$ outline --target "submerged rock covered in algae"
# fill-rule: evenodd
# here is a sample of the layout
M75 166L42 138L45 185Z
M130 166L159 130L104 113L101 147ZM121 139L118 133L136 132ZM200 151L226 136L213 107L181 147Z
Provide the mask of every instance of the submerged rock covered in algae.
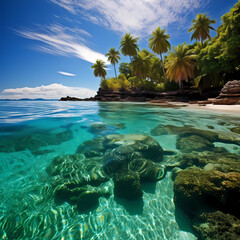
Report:
M179 163L179 166L184 169L193 165L198 166L202 168L207 171L212 170L217 170L225 173L230 172L240 172L240 160L239 155L227 152L225 149L222 149L214 148L213 151L206 151L200 152L194 151L190 153L183 154L176 157L176 161L180 162Z
M56 191L58 198L73 203L72 198L76 197L71 195L74 188L77 191L88 186L94 187L98 186L112 178L115 184L114 193L118 196L129 199L136 198L142 195L140 180L156 181L162 179L165 175L166 171L166 167L161 166L156 163L163 159L163 154L168 154L168 152L164 152L162 148L156 140L148 135L140 134L127 134L125 135L114 134L104 137L98 137L92 140L87 141L80 145L74 155L67 155L55 157L50 165L46 169L47 173L52 177L53 185L57 188L62 189ZM65 194L67 199L63 199ZM126 190L128 193L124 194ZM95 193L90 196L94 196Z
M236 172L224 173L217 171L206 171L196 168L190 168L192 169L181 170L177 175L174 182L174 201L177 206L179 206L189 214L197 214L198 211L201 211L207 207L208 208L220 209L227 212L234 214L236 216L240 217L240 208L239 210L240 202L240 173Z
M95 187L88 185L87 185L80 187L76 184L63 184L57 188L55 192L55 196L57 201L66 201L72 204L76 204L79 210L88 210L97 205L98 203L98 199L103 196L107 196L110 194L109 191L102 187Z
M114 124L115 125L110 125L99 123L94 123L96 124L91 124L89 128L88 129L89 132L93 134L98 136L101 135L103 136L114 132L119 129L124 129L125 127L124 123Z
M214 212L208 213L202 213L198 219L194 222L193 226L198 235L200 240L228 240L226 239L232 240L236 240L240 239L240 220L237 218L229 214L226 214L222 212L218 211Z
M2 136L0 139L0 152L14 152L23 151L27 149L28 149L34 153L38 153L39 154L41 152L36 152L42 147L43 147L51 145L58 145L62 143L63 142L71 140L73 137L72 131L68 129L62 132L60 132L56 133L47 131L35 132L31 133L27 135L11 136ZM43 152L42 152L43 155L45 153Z
M141 198L143 194L141 186L139 174L135 172L131 171L127 171L129 172L124 172L116 173L113 178L114 186L114 194L119 197L124 198L131 200L139 198Z
M214 148L214 144L209 141L206 139L200 136L196 135L192 135L184 137L179 138L178 136L176 144L177 149L181 150L183 152L202 151L205 150L209 150Z
M239 134L232 132L217 132L208 130L198 129L191 126L179 126L167 125L165 126L161 124L160 124L151 130L151 135L154 136L166 135L170 134L177 135L181 137L184 137L192 135L196 135L204 138L211 142L219 142L236 144L240 145L240 138Z

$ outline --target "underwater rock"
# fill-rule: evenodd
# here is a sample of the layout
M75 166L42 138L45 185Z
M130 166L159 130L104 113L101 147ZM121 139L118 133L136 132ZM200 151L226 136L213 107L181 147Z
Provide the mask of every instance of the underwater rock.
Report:
M128 134L124 135L114 134L113 135L109 135L105 137L105 139L104 144L109 147L115 148L119 146L126 146L131 147L133 153L134 152L140 152L144 158L150 159L156 162L158 162L162 160L163 156L163 149L155 139L147 135L141 134Z
M219 148L214 148L213 151L206 151L200 152L192 151L194 152L184 154L176 157L176 161L178 161L181 168L185 169L186 168L194 165L206 169L204 170L209 170L210 163L212 168L212 170L217 170L225 173L230 172L240 172L240 159L238 154L228 153L225 149ZM206 165L208 165L207 169Z
M28 149L33 152L37 151L39 148L51 145L58 145L62 143L63 142L71 140L73 137L72 131L68 129L62 132L55 133L47 131L42 130L44 131L33 133L35 132L28 134L30 135L14 136L16 137L10 136L2 136L0 139L0 152L14 152L23 151L27 149Z
M240 127L235 127L233 128L229 129L234 133L240 134Z
M105 151L107 150L103 143L104 139L104 138L99 137L92 140L86 141L83 144L79 145L76 151L76 153L81 153L85 155L87 157L95 157L99 156L99 157L103 156Z
M180 171L177 176L174 182L174 203L185 211L190 215L196 214L206 208L210 208L217 209L230 213L238 217L240 216L240 207L239 209L240 201L240 173L234 172L227 173L223 173L218 171L206 171L195 168Z
M172 169L172 173L171 177L173 181L174 181L179 172L183 170L184 169L178 168L180 167L176 167Z
M167 129L164 125L159 124L159 125L155 127L155 128L150 131L150 134L153 136L168 135L169 133Z
M103 196L109 196L109 191L104 188L98 187L93 187L88 185L81 187L71 185L71 186L64 184L63 184L56 189L55 193L56 201L59 202L68 202L71 204L76 204L79 211L80 210L88 210L90 209L98 204L98 199Z
M114 192L115 196L117 196L121 198L125 198L131 200L137 199L142 197L143 193L141 187L140 178L138 173L134 172L129 170L128 172L124 172L116 173L113 178L114 186Z
M205 150L209 150L213 148L215 148L214 147L213 143L212 143L206 139L200 136L196 135L189 135L191 136L181 137L182 138L178 137L177 140L176 145L177 149L181 150L183 152L202 151Z
M96 135L106 135L112 133L116 130L120 129L124 129L125 128L125 124L123 123L116 124L110 125L108 125L100 123L95 123L97 124L91 124L91 126L89 128L89 132Z
M240 220L237 218L229 214L226 214L222 212L218 211L210 213L202 213L195 223L193 225L194 230L196 231L198 235L200 240L224 240L228 239L231 240L235 240L240 239Z
M218 135L218 141L221 142L227 143L240 145L240 138L239 134L231 132L220 132Z
M51 176L57 176L53 178L54 183L52 184L57 185L65 183L73 182L79 186L82 186L88 184L93 186L97 186L104 182L108 181L109 179L101 170L102 163L100 158L84 158L84 156L80 154L70 154L68 155L58 156L54 158L51 164L46 168L46 172Z
M150 132L154 136L164 135L171 134L182 136L197 135L206 139L212 142L217 141L218 137L218 134L212 131L206 130L197 129L191 126L184 126L178 127L180 126L167 125L165 126L161 124L160 124Z
M132 161L131 161L129 165L129 169L138 173L140 177L141 181L158 181L162 179L165 175L166 174L166 170L165 167L161 167L157 165L153 162L149 160L141 158L137 158Z

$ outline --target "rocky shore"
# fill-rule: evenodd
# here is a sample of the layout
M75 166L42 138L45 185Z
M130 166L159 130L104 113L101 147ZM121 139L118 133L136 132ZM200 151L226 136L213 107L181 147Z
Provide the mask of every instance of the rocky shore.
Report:
M110 91L104 90L100 88L95 96L90 98L81 99L74 97L69 97L69 96L60 98L60 101L105 101L110 102L114 101L125 102L140 102L161 101L165 100L166 101L183 102L187 102L197 100L206 100L208 99L204 96L200 95L199 91L197 90L188 90L178 91L160 92L148 91L144 90L134 91Z
M206 104L210 104L223 105L227 105L240 104L240 80L235 80L233 81L229 81L225 84L220 93L218 97L214 98L209 98L208 100L202 101L193 102L191 103Z
M219 95L215 98L208 98L208 93L202 94L196 89L191 89L174 91L162 92L157 92L144 90L132 91L109 91L99 88L97 94L93 97L81 99L79 98L67 96L68 97L63 97L58 101L105 101L110 102L114 101L123 102L150 102L154 103L165 102L186 102L194 104L221 104L225 105L240 104L240 80L235 80L227 82L221 91Z

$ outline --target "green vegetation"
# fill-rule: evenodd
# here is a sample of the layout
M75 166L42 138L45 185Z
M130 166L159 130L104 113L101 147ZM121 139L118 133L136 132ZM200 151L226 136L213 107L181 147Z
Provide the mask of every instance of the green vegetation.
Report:
M179 83L180 90L182 87L182 80L185 80L187 83L189 78L193 78L194 74L194 60L196 57L193 52L192 50L188 50L188 47L184 44L180 45L176 46L178 47L173 47L173 51L170 52L167 58L166 69L167 67L167 75L170 80L174 80Z
M104 56L107 56L108 57L108 61L110 61L110 63L114 65L115 76L117 79L116 69L115 64L119 62L117 61L121 59L120 56L120 55L119 51L116 51L115 48L111 48L107 54Z
M107 68L107 67L104 62L105 61L100 60L96 60L96 63L90 68L94 69L94 76L98 77L98 76L104 79L105 79L106 73L107 75L105 68Z
M169 37L170 38L169 34L165 34L165 29L163 29L161 30L159 26L154 32L153 30L152 36L149 40L149 46L153 51L155 53L159 54L161 59L162 67L164 75L165 81L167 81L163 64L162 53L166 53L170 48L171 47L169 42L168 41Z
M121 43L120 44L120 48L123 55L126 56L128 55L130 57L130 61L131 61L131 57L135 56L136 55L138 50L139 50L139 48L137 44L137 42L139 38L134 38L134 37L129 34L131 33L126 33L122 39Z
M222 23L216 31L216 36L211 39L210 30L215 30L211 25L217 22L205 14L198 14L192 22L189 32L193 32L190 40L197 40L192 44L188 44L184 43L172 48L172 50L168 52L171 48L169 41L170 35L166 33L166 30L159 27L154 31L149 39L149 47L152 52L147 49L139 50L138 42L139 38L134 37L130 33L126 33L121 39L120 48L122 55L130 57L130 63L124 62L120 63L119 70L120 75L117 78L116 65L120 59L120 53L112 47L107 54L108 60L114 67L115 74L115 78L111 78L105 79L106 73L106 67L104 62L98 59L92 67L94 70L94 75L102 77L101 86L102 89L116 91L140 89L138 90L165 91L171 91L181 89L188 83L188 87L198 88L201 91L213 88L221 88L226 81L237 79L240 73L240 3L239 1L231 10L222 17ZM161 54L167 53L164 59Z
M201 42L202 42L207 39L211 39L210 34L210 28L211 30L215 30L214 28L209 25L212 24L216 23L216 20L210 20L209 17L205 14L198 14L196 18L192 22L192 26L189 30L189 32L194 31L191 38L191 42L194 39L196 39L196 42L201 40Z

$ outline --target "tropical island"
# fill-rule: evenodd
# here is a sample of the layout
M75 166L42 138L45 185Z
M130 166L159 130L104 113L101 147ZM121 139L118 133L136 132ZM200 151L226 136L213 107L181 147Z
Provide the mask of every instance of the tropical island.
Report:
M166 33L166 29L158 27L152 34L149 39L149 49L139 49L138 42L139 38L127 33L122 37L119 49L110 48L106 56L114 68L115 77L106 78L107 73L106 71L107 67L105 62L101 60L96 60L96 62L92 67L95 76L101 78L100 87L96 96L88 99L81 99L68 97L60 99L63 101L71 100L110 101L145 101L158 100L187 101L206 100L210 97L217 97L224 85L229 81L238 80L240 75L240 50L239 46L240 38L240 28L239 24L240 20L240 3L238 2L229 12L222 16L222 23L216 31L211 25L217 22L205 14L199 14L193 19L191 28L189 30L192 34L191 38L192 44L183 43L176 46L171 46L169 42L170 35ZM221 100L210 100L202 103L231 104L239 104L240 98L240 83L236 81L234 83L230 83L220 95ZM116 66L120 60L120 53L125 56L129 56L130 63L124 62L120 63L119 70L120 74L117 77ZM210 30L217 32L215 37L211 38L210 34Z
M7 240L39 239L54 240L62 239L110 240L240 240L240 104L240 67L240 0L232 9L222 17L222 24L216 29L212 28L216 21L206 14L198 14L192 21L192 25L189 30L192 34L191 44L183 43L171 47L168 31L172 28L157 27L147 41L149 49L140 49L139 39L128 32L121 38L119 49L101 46L107 52L105 56L75 42L75 34L91 35L82 29L71 28L67 25L52 25L47 29L47 33L27 32L27 37L38 38L47 42L44 49L51 53L55 50L60 55L58 43L66 50L75 52L81 47L96 56L88 58L80 51L78 56L88 60L88 68L91 75L101 79L100 86L96 96L83 99L72 97L61 98L61 102L47 99L46 96L76 95L85 97L95 94L94 90L75 87L68 87L58 83L34 88L27 87L7 90L6 94L24 91L24 98L18 100L0 99L0 177L1 181L0 226L0 238ZM110 1L51 0L52 7L64 8L72 18L64 19L63 9L59 9L61 15L53 18L72 23L72 19L78 22L77 15L88 14L105 3L104 12ZM157 6L161 11L163 6L171 1L138 1L142 14L149 7ZM48 1L27 1L18 5L30 10L30 15L36 4L36 16L42 4L50 9ZM116 8L125 4L125 12L132 1L116 1ZM189 7L182 15L191 10L193 1L178 0L174 2L184 4L188 1ZM58 71L66 77L75 76L79 73ZM108 66L113 65L114 76L107 76ZM44 98L31 98L40 92ZM47 58L41 58L42 68ZM33 53L29 51L30 60L33 61ZM47 61L47 69L53 70ZM24 66L24 72L32 68ZM86 90L88 95L80 95ZM133 26L143 22L134 22ZM8 0L5 4L12 5ZM131 8L127 15L132 14ZM123 14L122 8L118 13ZM128 59L121 62L121 58ZM100 20L101 16L97 11Z

